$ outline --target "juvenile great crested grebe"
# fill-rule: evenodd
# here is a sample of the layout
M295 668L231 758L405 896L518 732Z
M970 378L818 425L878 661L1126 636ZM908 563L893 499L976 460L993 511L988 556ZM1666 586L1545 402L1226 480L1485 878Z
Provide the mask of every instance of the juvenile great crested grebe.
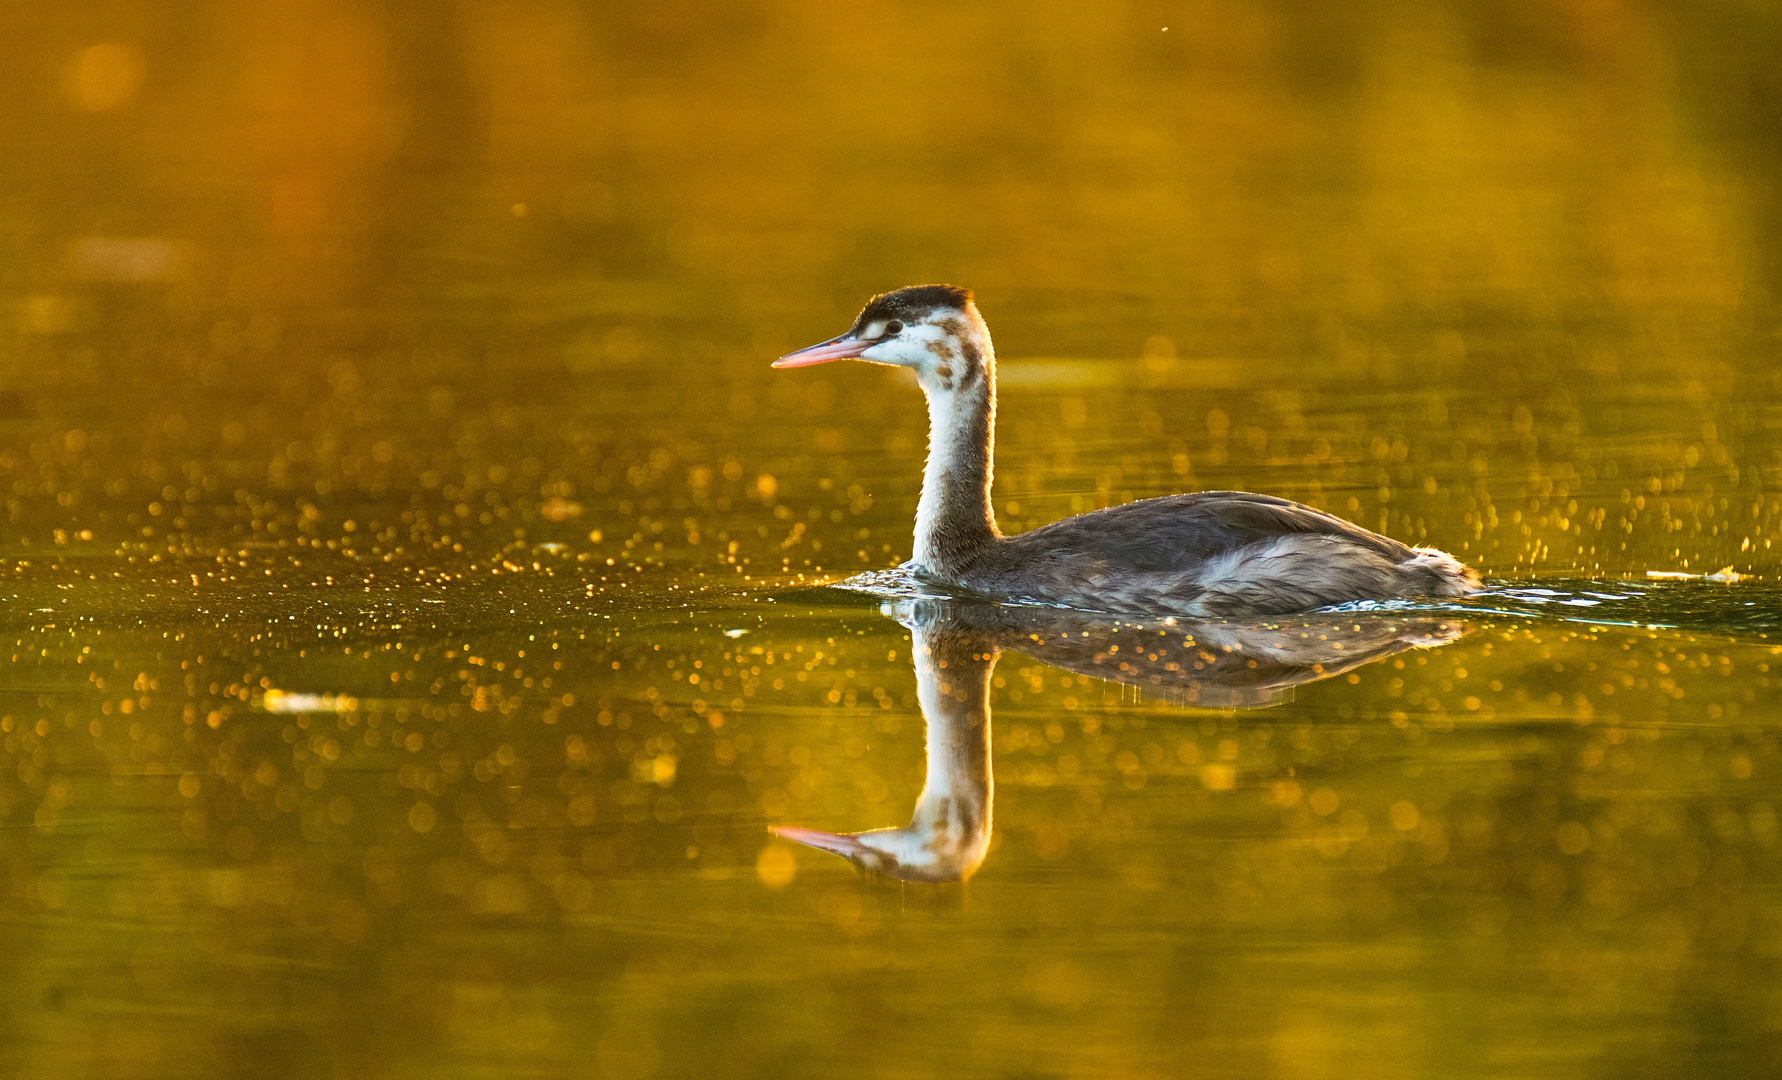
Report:
M991 503L996 368L990 337L969 290L944 284L906 287L871 299L846 334L780 358L774 367L800 367L846 358L913 369L929 403L931 433L909 568L926 580L983 596L1113 612L1207 617L1298 612L1349 601L1426 595L1459 596L1478 588L1478 575L1443 551L1409 546L1307 506L1271 496L1219 491L1165 496L1082 514L1010 537L999 533Z

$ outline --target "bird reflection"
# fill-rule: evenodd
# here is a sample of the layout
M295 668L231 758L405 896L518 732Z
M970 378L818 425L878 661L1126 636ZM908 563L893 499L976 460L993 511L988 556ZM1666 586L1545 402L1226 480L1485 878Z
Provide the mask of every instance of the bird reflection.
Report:
M1129 685L1189 705L1226 708L1267 707L1287 700L1296 686L1321 680L1408 649L1444 645L1468 632L1463 622L1422 617L1320 614L1246 622L1124 619L1077 611L924 599L886 605L886 610L911 630L919 704L926 724L927 768L924 786L909 825L844 835L795 826L772 827L774 835L845 857L862 870L908 881L943 882L967 879L985 859L991 838L993 781L990 763L990 684L998 655L1008 649L1078 674Z

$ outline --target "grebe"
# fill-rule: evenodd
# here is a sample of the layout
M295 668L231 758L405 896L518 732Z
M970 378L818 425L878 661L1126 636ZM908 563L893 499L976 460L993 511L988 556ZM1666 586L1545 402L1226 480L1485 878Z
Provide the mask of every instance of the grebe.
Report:
M873 297L845 334L778 359L774 367L801 367L845 358L913 369L929 404L930 446L916 518L913 557L905 567L933 583L985 597L1121 613L1201 617L1286 614L1357 600L1466 594L1478 588L1478 574L1443 551L1414 548L1303 504L1265 495L1218 491L1165 496L1081 514L1013 536L1001 535L993 515L991 494L996 397L994 353L988 331L968 288L922 284Z
M1298 619L1253 621L1113 618L1088 612L964 601L915 600L884 607L910 630L918 700L925 722L928 758L925 781L909 825L850 834L779 825L769 830L782 838L842 856L863 870L909 881L940 882L966 879L984 861L991 843L993 782L989 736L994 667L1002 651L1011 650L1076 673L1125 684L1201 707L1248 708L1273 706L1287 700L1297 686L1327 679L1411 648L1444 646L1469 630L1464 623L1423 618L1319 615Z

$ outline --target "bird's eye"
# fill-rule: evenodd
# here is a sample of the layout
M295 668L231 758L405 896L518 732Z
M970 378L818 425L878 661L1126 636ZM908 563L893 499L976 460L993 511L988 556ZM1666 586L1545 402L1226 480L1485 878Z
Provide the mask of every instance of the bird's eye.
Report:
M885 325L884 336L894 336L901 332L903 325L900 321L892 320Z

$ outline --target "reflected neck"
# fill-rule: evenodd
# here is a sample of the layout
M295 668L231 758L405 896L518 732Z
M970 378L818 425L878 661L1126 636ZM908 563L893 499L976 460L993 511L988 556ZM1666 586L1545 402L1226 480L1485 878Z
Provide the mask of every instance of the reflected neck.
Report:
M1001 535L996 525L991 499L996 398L994 361L987 339L981 345L982 362L976 369L950 380L922 379L930 416L929 450L916 520L913 561L921 572L948 579L970 567Z
M931 846L964 855L967 872L980 861L990 836L993 787L989 745L990 681L997 655L995 647L982 635L920 629L912 635L918 697L926 727L926 778L911 823L912 830L931 838Z

